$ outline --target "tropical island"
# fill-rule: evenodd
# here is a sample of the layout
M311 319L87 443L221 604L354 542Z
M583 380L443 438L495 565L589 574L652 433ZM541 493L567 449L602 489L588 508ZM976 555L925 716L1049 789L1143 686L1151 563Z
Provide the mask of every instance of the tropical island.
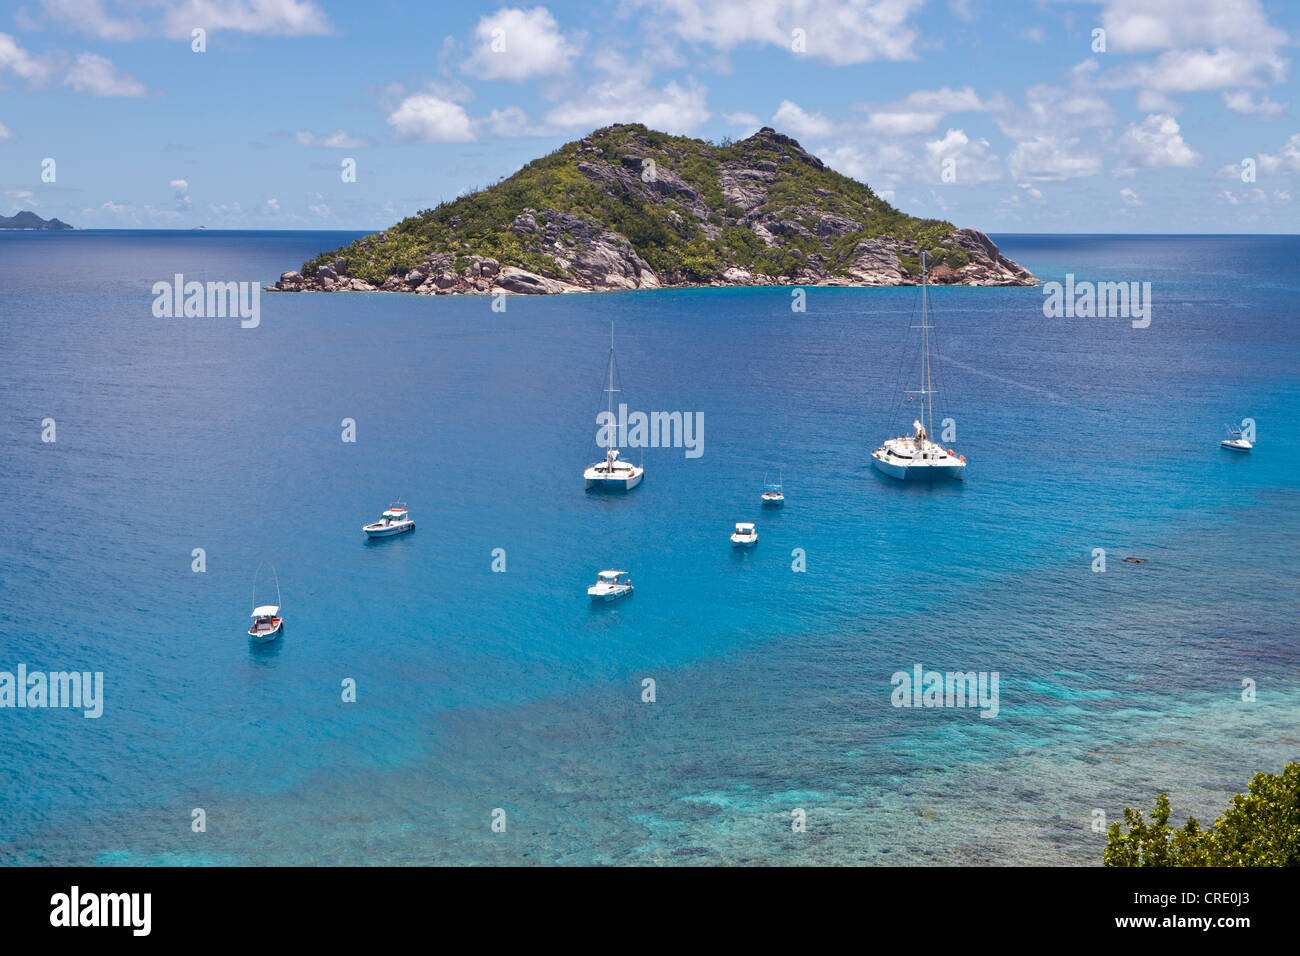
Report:
M802 285L887 286L920 284L922 252L930 262L929 282L941 284L1020 286L1037 284L1034 275L1004 256L983 232L904 214L864 184L831 169L789 137L766 126L744 141L716 143L658 132L639 124L614 124L565 145L493 185L417 213L389 228L318 256L280 278L271 291L383 291L428 294L489 293L548 293L702 286Z
M55 218L46 220L31 211L23 210L12 216L6 217L0 215L0 229L25 230L72 230L74 227Z

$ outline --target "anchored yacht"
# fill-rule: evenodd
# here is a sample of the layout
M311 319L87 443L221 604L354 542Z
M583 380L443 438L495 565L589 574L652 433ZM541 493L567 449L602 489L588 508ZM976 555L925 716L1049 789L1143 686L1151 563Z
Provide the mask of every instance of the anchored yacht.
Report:
M761 501L764 506L780 506L784 504L785 498L783 491L783 476L774 484L765 483L761 496Z
M1221 441L1221 447L1230 450L1240 452L1250 452L1253 447L1252 443L1244 437L1243 432L1239 429L1228 427L1229 437Z
M592 601L611 601L633 594L633 586L625 571L613 570L598 571L598 581L586 590Z
M277 593L277 605L254 606L251 615L253 622L248 631L249 637L256 643L267 643L273 641L281 634L283 627L283 621L280 615L280 593L278 583L278 575L276 575L275 582ZM253 592L253 600L256 605L256 571Z
M415 524L411 518L404 502L394 502L383 513L378 521L363 526L363 531L371 538L389 537L414 530Z
M914 420L913 434L887 439L872 453L873 464L882 473L901 480L944 476L960 480L964 477L966 463L965 456L940 446L931 439L933 420L933 394L930 355L930 331L932 327L928 321L926 255L922 252L922 328L923 334L922 365L922 388L910 394L923 395L923 415L926 421Z
M609 357L607 395L607 423L605 427L609 436L609 440L605 458L584 470L585 488L609 491L629 491L640 483L644 474L644 467L621 459L617 443L617 430L613 423L613 394L621 389L615 387L615 354L613 340L613 326L611 322L611 336Z
M758 537L754 523L736 523L734 533L730 536L734 547L752 547L757 543Z

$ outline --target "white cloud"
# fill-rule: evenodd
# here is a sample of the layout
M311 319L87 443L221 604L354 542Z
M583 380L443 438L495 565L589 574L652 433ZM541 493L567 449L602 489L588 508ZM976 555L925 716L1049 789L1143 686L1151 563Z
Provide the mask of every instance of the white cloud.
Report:
M1245 115L1258 116L1262 118L1273 118L1283 114L1288 104L1275 101L1265 95L1256 100L1254 96L1247 90L1231 91L1225 91L1222 95L1223 101L1230 110Z
M176 211L188 211L192 206L192 200L188 193L189 187L187 181L183 179L177 179L169 182L169 186L173 191L173 195Z
M1148 116L1139 124L1130 124L1120 138L1119 149L1131 163L1137 166L1151 168L1192 166L1199 162L1200 156L1183 140L1178 122L1169 114L1153 114Z
M623 75L594 85L577 96L556 106L547 113L547 121L557 127L590 129L620 122L640 122L652 128L678 134L693 133L706 122L711 115L707 107L707 91L692 80L684 87L672 81L660 89L649 87L637 75Z
M722 114L724 120L730 125L745 128L758 128L761 122L760 117L756 114L745 111L736 111L734 112L726 112Z
M1300 173L1300 132L1290 136L1277 154L1271 154L1261 153L1258 159L1258 168L1261 173L1272 174L1281 172Z
M10 139L14 137L14 133L6 126L2 123L0 123L0 141Z
M893 188L905 178L915 175L920 163L914 152L896 143L879 141L867 145L840 145L821 150L818 156L831 168L869 185L883 198L892 203Z
M415 94L405 98L388 117L387 121L394 129L399 140L421 142L469 142L476 138L471 120L462 106L432 94Z
M1217 48L1213 50L1178 50L1165 52L1150 63L1142 63L1120 73L1116 79L1107 83L1118 88L1135 86L1166 93L1197 92L1283 81L1287 72L1286 60L1272 52L1246 51L1229 48Z
M914 91L900 101L868 108L868 131L889 135L908 135L935 131L944 118L950 113L983 112L994 108L998 101L982 101L970 86L957 90L946 87L930 91Z
M279 216L282 212L278 198L268 198L263 205L263 215Z
M1101 170L1101 158L1095 151L1082 145L1078 137L1063 138L1052 136L1040 136L1019 142L1008 157L1013 177L1018 180L1033 181L1060 181L1094 175Z
M21 47L12 35L0 32L0 71L9 70L22 79L33 85L40 85L46 81L52 71L51 65L44 59L36 57Z
M951 169L956 184L967 184L993 181L1002 178L1001 165L997 157L990 153L988 140L980 138L972 139L961 129L949 128L943 138L925 143L925 149L928 162L924 168L930 182L943 182L943 172L946 166Z
M80 53L63 82L75 91L102 97L136 97L145 95L146 90L143 84L133 76L122 72L109 59L90 53Z
M351 149L369 147L372 141L363 137L354 136L341 129L325 135L317 135L309 131L297 131L296 140L300 146L337 149Z
M333 29L326 16L312 0L157 0L147 3L131 3L124 0L42 0L42 8L47 18L85 34L109 41L123 41L149 36L163 36L189 39L194 28L201 27L211 34L224 31L261 35L286 36L325 35Z
M562 34L554 17L544 6L531 9L505 8L480 19L475 30L477 44L472 55L465 65L466 70L483 79L521 80L565 72L579 49L580 44Z
M727 51L751 44L776 46L791 52L796 29L804 32L805 50L794 55L826 60L836 66L880 60L914 60L914 47L918 33L910 19L923 6L923 0L723 0L631 0L636 5L653 10L649 26L656 31L666 28L682 39Z
M891 112L876 112L869 114L867 127L871 132L902 136L936 131L945 114L940 113Z
M782 101L772 118L772 124L778 131L792 133L795 137L822 136L828 135L834 128L834 123L818 112L809 114L792 101L787 99Z
M1287 42L1285 32L1271 25L1258 0L1236 0L1226 3L1216 0L1111 0L1102 12L1101 23L1107 34L1109 52L1136 53L1201 46L1272 50Z
M1075 76L1075 85L1068 88L1039 83L1025 91L1025 107L1015 107L1000 103L994 117L1002 131L1016 141L1028 141L1050 136L1065 136L1093 128L1108 127L1115 123L1114 112L1108 101L1085 84L1086 71Z
M24 209L34 209L40 205L39 201L33 191L26 189L5 189L1 194L8 200L9 216Z
M1130 207L1135 207L1143 205L1141 198L1133 189L1126 187L1119 191L1121 199L1125 206Z

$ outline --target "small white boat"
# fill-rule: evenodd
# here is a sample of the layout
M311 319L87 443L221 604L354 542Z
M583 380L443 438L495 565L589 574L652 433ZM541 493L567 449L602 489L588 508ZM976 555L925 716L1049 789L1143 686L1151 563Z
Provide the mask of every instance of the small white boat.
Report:
M784 504L785 498L783 492L783 481L779 479L778 483L772 484L765 483L763 491L761 495L761 501L764 506L780 506Z
M596 583L588 588L587 592L592 601L610 601L633 594L633 586L626 576L628 572L616 570L606 570L598 572L598 579Z
M730 536L734 547L752 547L757 543L758 537L754 523L736 523L735 528L735 532Z
M1230 437L1221 441L1221 447L1230 450L1240 452L1250 452L1253 446L1251 442L1246 439L1240 429L1234 429L1229 426L1228 431Z
M266 643L275 639L280 635L283 625L279 606L273 605L267 605L254 608L251 615L254 621L248 630L249 635L256 643Z
M269 643L281 635L283 627L283 621L280 615L280 592L278 582L278 576L272 566L277 594L277 604L255 606L252 611L253 624L248 629L248 635L255 643ZM253 592L253 603L256 605L257 572L255 572Z
M363 526L363 530L369 537L374 538L388 537L414 530L415 524L411 518L404 502L395 502L384 512L379 520L373 523Z

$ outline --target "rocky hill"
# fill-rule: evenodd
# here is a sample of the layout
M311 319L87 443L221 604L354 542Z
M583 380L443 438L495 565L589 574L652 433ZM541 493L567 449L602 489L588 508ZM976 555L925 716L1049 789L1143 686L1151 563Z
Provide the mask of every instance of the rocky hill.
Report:
M273 289L281 291L404 291L428 294L481 293L543 293L708 285L905 285L920 282L920 252L928 252L934 284L1031 285L1038 280L1002 254L983 232L904 215L863 184L830 169L791 138L766 127L743 141L719 144L665 134L634 124L605 127L538 160L490 187L443 204L305 263L300 272L285 272Z

